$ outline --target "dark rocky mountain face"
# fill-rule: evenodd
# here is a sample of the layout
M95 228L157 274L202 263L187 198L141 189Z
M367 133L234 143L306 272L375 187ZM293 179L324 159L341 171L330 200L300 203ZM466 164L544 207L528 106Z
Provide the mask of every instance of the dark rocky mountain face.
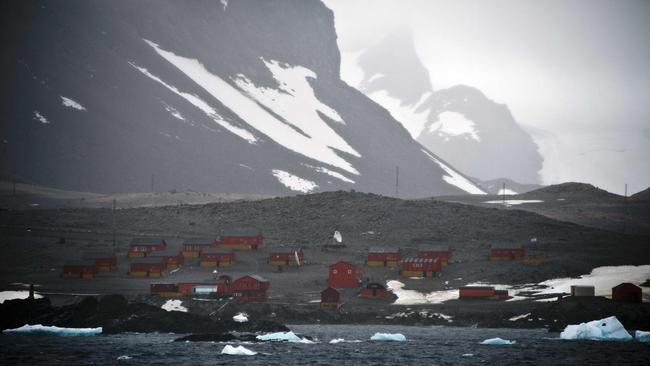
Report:
M23 181L65 189L100 192L149 191L154 174L155 190L186 190L272 194L349 189L386 194L395 193L395 168L399 166L399 195L411 197L482 192L472 182L436 156L421 147L387 111L339 79L340 59L331 11L316 0L231 1L222 3L214 1L70 1L6 1L1 4L2 38L8 50L0 56L0 62L9 78L2 83L4 159L6 173Z
M419 58L414 47L412 37L407 31L388 36L382 41L360 52L356 62L363 71L364 75L358 86L369 97L388 109L423 146L439 155L464 172L481 180L491 180L506 177L522 183L537 183L541 180L538 173L542 166L542 159L532 138L513 117L508 107L491 100L476 88L460 85L435 91L430 82L429 72Z

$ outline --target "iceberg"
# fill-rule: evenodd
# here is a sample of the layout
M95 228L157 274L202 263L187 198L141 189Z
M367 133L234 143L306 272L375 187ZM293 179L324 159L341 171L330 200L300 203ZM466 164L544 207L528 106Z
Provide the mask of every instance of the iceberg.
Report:
M266 334L262 335L258 335L256 338L261 341L284 341L298 343L303 343L310 344L314 342L307 339L298 337L292 330L287 332L279 332Z
M507 345L514 344L517 342L515 341L508 340L497 337L496 338L492 338L484 340L485 341L480 342L480 344L485 345Z
M246 314L242 313L239 313L234 316L233 317L233 321L241 323L248 322L248 318Z
M54 326L44 326L40 324L32 325L27 325L17 328L3 330L3 333L46 335L69 336L92 336L103 333L102 327L92 328L65 328Z
M358 340L354 340L348 341L342 338L337 338L329 341L330 344L345 343L359 343L362 341Z
M230 345L227 345L222 349L221 354L234 355L252 356L257 354L257 352L248 349L242 346L234 347Z
M635 339L636 340L640 342L650 342L650 331L643 331L637 330L634 337Z
M582 323L578 325L568 325L560 335L560 339L571 340L593 340L606 341L610 340L617 341L625 341L632 340L632 337L616 317L614 316L599 320L595 320L587 323Z
M375 333L370 339L370 340L375 341L406 341L406 337L402 334L400 333L393 333L395 334L387 333Z

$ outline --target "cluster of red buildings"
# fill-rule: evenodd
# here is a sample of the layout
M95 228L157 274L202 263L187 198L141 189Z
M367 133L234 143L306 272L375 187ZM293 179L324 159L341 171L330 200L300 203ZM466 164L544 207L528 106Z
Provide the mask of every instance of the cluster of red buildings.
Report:
M184 282L176 284L152 284L150 288L151 293L169 297L174 296L201 295L215 295L232 297L235 301L246 302L265 302L268 298L268 291L270 287L270 282L265 278L255 275L246 275L233 281L231 277L223 275L216 280L201 282Z
M525 255L525 247L520 244L500 244L491 246L490 250L489 259L493 261L502 260L519 260L524 259Z
M114 252L90 252L82 254L83 260L70 261L64 264L60 278L70 278L93 279L98 272L104 272L115 271L117 268L117 258Z

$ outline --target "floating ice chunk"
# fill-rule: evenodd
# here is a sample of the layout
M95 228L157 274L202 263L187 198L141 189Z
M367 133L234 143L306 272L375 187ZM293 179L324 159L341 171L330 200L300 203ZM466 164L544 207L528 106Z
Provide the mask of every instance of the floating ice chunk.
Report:
M117 360L128 360L132 359L132 357L127 355L122 355L118 357Z
M507 345L514 344L517 342L515 341L507 340L497 337L496 338L492 338L484 340L479 344L486 345Z
M560 339L571 340L596 340L605 341L609 340L620 341L625 341L632 340L632 336L627 331L616 317L614 316L599 320L595 320L587 323L582 323L578 325L568 325L560 335Z
M233 317L233 321L241 323L248 322L248 319L247 314L243 313L239 313L234 316Z
M46 335L69 336L93 336L102 333L102 327L92 328L66 328L54 326L44 326L40 324L32 325L27 325L17 328L3 330L3 333L30 334Z
M406 337L403 334L399 333L393 333L395 334L387 333L375 333L370 339L370 340L377 341L406 341Z
M648 331L643 331L637 330L634 337L637 341L642 342L650 342L650 332Z
M236 355L250 356L255 355L258 353L256 352L248 349L242 346L234 347L230 345L227 345L222 349L221 354Z
M337 339L333 339L328 343L332 344L343 343L359 343L362 341L358 340L346 341L345 339L341 338L335 338Z
M187 312L188 310L186 307L182 306L182 301L180 300L168 300L160 307L163 309L167 311L174 311Z
M299 343L314 343L307 339L298 337L292 330L287 332L279 332L266 334L262 335L258 335L256 338L261 341L285 341Z

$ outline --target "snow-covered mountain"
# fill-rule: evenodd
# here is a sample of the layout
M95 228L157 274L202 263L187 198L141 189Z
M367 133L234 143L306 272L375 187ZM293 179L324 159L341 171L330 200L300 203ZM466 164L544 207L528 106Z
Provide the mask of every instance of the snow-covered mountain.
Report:
M506 105L495 103L478 90L469 86L460 85L435 91L430 81L429 72L419 59L410 33L402 31L390 34L372 46L345 57L346 70L354 70L343 77L376 102L387 108L396 119L402 123L409 133L427 148L444 158L462 171L483 180L488 180L506 177L522 182L539 183L539 172L542 167L542 158L532 138L515 120Z
M28 182L71 190L105 192L158 190L185 190L271 194L349 189L386 194L395 194L396 170L399 166L399 195L413 197L484 192L451 165L418 144L390 113L339 79L340 60L332 12L317 0L223 1L101 1L97 0L33 1L13 0L1 3L2 36L6 49L0 57L6 78L2 85L3 138L7 173Z

